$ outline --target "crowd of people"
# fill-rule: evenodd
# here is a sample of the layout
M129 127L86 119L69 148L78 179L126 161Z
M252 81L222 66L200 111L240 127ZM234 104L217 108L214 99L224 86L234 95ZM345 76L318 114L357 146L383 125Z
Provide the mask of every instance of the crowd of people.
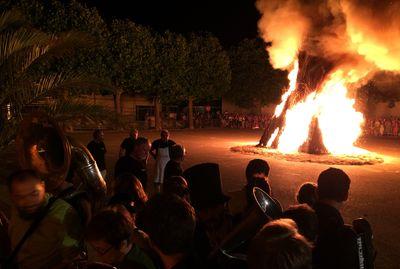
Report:
M375 136L391 136L395 137L400 136L400 118L396 117L387 117L385 118L375 118L367 119L366 122L364 129L366 134L368 135Z
M267 114L248 114L232 113L224 112L218 121L220 122L219 126L223 128L248 129L263 129L267 128L269 123L271 119L271 115ZM380 118L366 118L364 126L364 134L370 136L389 136L396 137L400 136L400 118L396 117L384 117Z
M163 130L159 138L151 143L147 138L139 136L138 130L131 130L129 137L122 142L113 175L108 175L104 156L107 152L102 130L95 130L92 141L87 146L97 163L99 169L109 188L107 201L94 201L90 195L81 195L77 198L67 199L59 193L50 193L47 189L48 184L36 170L20 170L12 173L7 181L13 207L10 220L0 213L0 250L3 268L63 268L99 268L144 269L221 268L279 269L343 268L360 268L359 249L357 243L357 230L344 223L340 210L348 198L351 182L349 176L340 169L330 168L320 173L316 184L308 182L299 187L296 204L274 216L267 217L257 230L247 233L243 244L239 246L230 245L228 239L249 217L258 204L253 194L255 186L273 200L272 204L280 208L279 201L273 196L273 189L268 179L270 167L266 160L257 159L251 160L243 171L247 182L240 191L230 197L223 191L218 163L202 163L184 170L182 165L186 152L184 147L171 140L168 130ZM147 162L150 156L156 160L153 194L149 193ZM87 201L81 205L77 207L77 201Z
M271 115L267 114L248 114L230 113L226 112L222 114L221 122L221 126L224 128L248 129L256 129L261 128L263 129L267 127L271 119Z

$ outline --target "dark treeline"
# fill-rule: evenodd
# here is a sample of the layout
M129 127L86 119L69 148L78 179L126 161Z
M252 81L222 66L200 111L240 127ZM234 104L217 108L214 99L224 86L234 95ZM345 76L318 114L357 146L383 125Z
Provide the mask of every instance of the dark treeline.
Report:
M20 44L21 48L34 46L44 48L47 40L48 44L54 44L56 39L59 44L49 51L49 57L41 57L31 62L33 73L32 85L40 85L43 77L73 74L71 81L81 83L72 83L63 86L61 91L41 91L41 95L36 95L23 101L9 98L2 92L3 108L12 103L17 116L19 111L13 103L22 103L21 107L34 101L39 97L55 95L59 106L63 105L63 111L71 111L65 108L65 102L73 97L83 93L91 93L95 92L113 94L116 117L121 111L121 95L125 93L130 94L141 94L154 101L155 107L156 127L160 129L161 123L159 114L162 110L162 105L187 104L188 108L189 127L193 129L193 114L192 110L194 102L207 102L225 97L237 105L248 108L258 108L265 104L277 102L284 86L287 82L285 72L273 69L270 63L265 43L259 39L251 40L246 39L228 49L224 48L213 34L205 32L181 34L168 31L158 32L148 26L140 25L130 20L115 19L106 21L100 15L97 9L88 7L75 0L68 1L50 0L17 0L0 2L0 12L4 15L6 11L12 17L18 17L19 29L34 29L35 38L28 40L22 36L15 35L11 37ZM2 33L17 31L16 25L12 22L2 26ZM17 47L7 57L20 52ZM16 89L10 83L10 92ZM19 57L19 61L24 62L23 57ZM72 110L78 111L76 104ZM31 55L25 54L26 60ZM19 73L14 69L13 74Z

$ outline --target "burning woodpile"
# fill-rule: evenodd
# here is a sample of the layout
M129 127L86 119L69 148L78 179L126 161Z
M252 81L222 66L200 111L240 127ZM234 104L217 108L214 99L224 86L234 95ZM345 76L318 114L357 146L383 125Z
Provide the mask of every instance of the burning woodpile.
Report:
M400 19L399 13L400 4L393 1L364 1L362 6L358 0L340 1L272 0L259 0L256 5L262 14L259 24L260 31L264 39L272 44L268 49L274 67L289 70L289 86L284 92L270 124L266 129L260 141L260 145L276 149L284 153L304 152L314 154L349 154L359 152L355 145L362 132L364 116L355 106L354 89L364 83L376 72L382 70L396 72L400 71L400 42L393 43L393 39L400 41L400 30L394 23ZM374 20L369 19L373 14Z

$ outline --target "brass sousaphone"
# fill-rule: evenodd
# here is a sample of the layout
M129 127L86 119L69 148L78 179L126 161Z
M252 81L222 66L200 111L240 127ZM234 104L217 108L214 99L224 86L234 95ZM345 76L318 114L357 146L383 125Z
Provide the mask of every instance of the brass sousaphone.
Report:
M78 181L75 185L76 189L86 191L91 201L93 208L99 208L106 198L107 187L94 159L86 147L76 141L72 137L67 137L54 120L43 114L39 113L23 119L16 140L16 148L20 165L23 169L33 169L46 181L46 191L58 195L61 187L66 179L71 168L77 176Z
M240 249L253 238L263 225L271 220L279 218L282 216L282 208L278 201L274 199L261 189L256 186L253 190L253 197L255 201L254 207L248 211L241 222L237 225L211 254L209 258L212 259L219 253L228 258L246 261L247 257L246 253L241 253Z

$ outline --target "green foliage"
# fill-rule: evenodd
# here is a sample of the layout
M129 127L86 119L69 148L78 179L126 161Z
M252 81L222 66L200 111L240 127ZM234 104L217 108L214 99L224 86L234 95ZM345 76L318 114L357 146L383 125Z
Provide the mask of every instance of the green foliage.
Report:
M153 85L149 89L149 95L159 97L162 103L174 103L182 97L185 89L185 81L184 79L187 60L189 56L188 51L188 44L186 39L182 35L169 32L164 32L166 33L157 36L155 45L156 47L156 59L155 64L156 68L153 73L152 80Z
M67 102L61 100L57 100L57 101L50 104L44 108L45 112L52 117L57 120L63 121L77 118L83 115L90 118L95 119L97 118L102 119L106 119L111 117L110 112L102 106L90 104L76 100L71 99Z
M76 33L67 33L57 37L53 35L49 35L25 25L22 16L14 12L8 12L0 14L0 71L2 82L0 85L0 107L2 111L1 118L1 123L0 148L8 143L15 134L17 128L14 128L22 118L24 108L45 96L56 95L63 91L73 88L87 87L93 81L83 73L71 72L70 70L54 72L55 71L44 72L47 65L55 59L61 60L70 58L72 52L86 45L86 40L84 35L80 35ZM11 107L13 117L7 120L5 111L7 106Z
M145 91L150 85L148 79L152 74L154 67L155 53L154 38L149 28L138 25L128 20L114 20L110 26L109 36L107 40L107 47L109 54L108 53L107 63L109 74L113 85L131 93L135 93Z
M253 40L245 39L236 46L231 48L229 53L232 73L232 78L231 89L225 97L240 107L250 108L256 105L265 105L277 102L288 82L287 77L287 72L280 70L275 70L270 63L268 54L266 50L266 44L259 40Z
M68 1L68 4L58 0L15 0L7 2L9 4L3 4L3 9L18 9L33 27L45 33L58 36L65 32L71 31L83 33L91 37L93 42L90 45L81 47L79 51L74 51L74 57L60 61L54 60L45 67L44 73L51 71L57 72L67 70L75 72L84 72L101 78L101 82L106 83L109 81L108 73L108 66L104 63L107 56L106 42L108 34L107 26L96 9L87 7L75 0Z
M229 90L231 79L231 73L229 63L229 57L220 44L218 39L210 34L206 33L202 34L191 34L188 39L189 51L188 59L186 65L184 95L186 99L190 96L199 100L212 100L221 97Z

